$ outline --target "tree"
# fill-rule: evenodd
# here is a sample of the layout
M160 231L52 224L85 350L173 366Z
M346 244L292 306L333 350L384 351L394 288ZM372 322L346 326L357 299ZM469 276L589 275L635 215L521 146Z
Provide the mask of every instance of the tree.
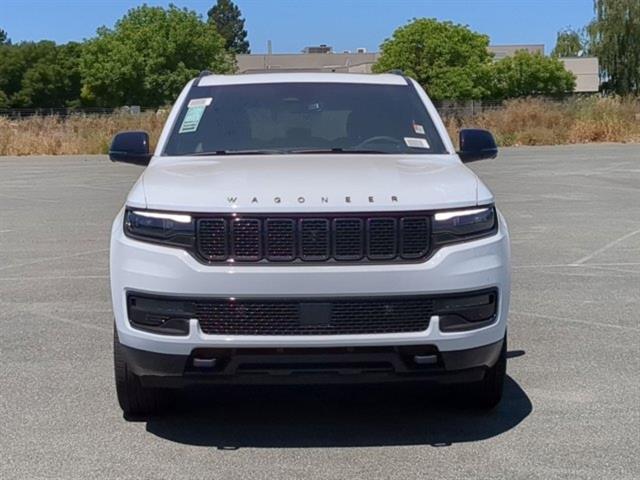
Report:
M249 43L246 39L247 33L244 27L245 20L241 17L241 13L238 7L230 0L217 0L217 3L208 12L208 22L214 24L219 34L225 39L225 48L229 51L235 54L246 54L250 53L250 47Z
M3 89L5 81L2 76L3 72L3 61L6 56L3 47L10 44L7 33L2 29L0 29L0 108L8 108L10 105L8 96Z
M216 31L214 26L205 22L194 12L171 5L168 9L143 5L131 10L110 29L103 27L98 30L97 37L89 41L84 45L80 62L80 69L83 81L82 98L85 103L103 106L118 106L132 104L147 106L159 106L172 102L187 82L205 68L222 74L233 70L233 58L224 50L224 40Z
M594 0L596 19L587 27L593 52L598 57L605 88L619 94L640 94L640 0Z
M49 40L39 42L24 42L13 45L0 45L0 89L4 92L3 101L7 106L16 107L65 107L76 102L80 94L80 77L78 65L79 51L82 45L75 43L71 43L64 45L57 45Z
M20 90L23 75L27 68L22 55L17 50L16 46L5 45L0 45L0 89L4 92L7 104L10 104L9 99L14 93Z
M488 94L489 75L493 60L488 50L489 40L488 36L473 32L468 27L448 22L440 22L434 19L414 19L410 23L395 30L391 38L384 41L381 47L381 56L372 69L376 72L383 72L398 69L417 80L429 93L433 99L480 99Z
M47 55L32 65L25 73L23 77L20 91L13 98L14 106L31 107L64 107L77 104L80 95L81 85L79 66L79 60L81 45L73 41L65 45L58 46L54 45Z
M566 70L562 62L556 58L544 56L540 53L531 53L525 50L520 50L510 57L506 57L496 62L493 68L492 91L494 99L540 95L557 96L573 91L575 84L575 76Z
M587 51L587 46L585 40L579 31L568 28L559 32L558 31L556 45L551 54L552 57L573 57L580 56Z

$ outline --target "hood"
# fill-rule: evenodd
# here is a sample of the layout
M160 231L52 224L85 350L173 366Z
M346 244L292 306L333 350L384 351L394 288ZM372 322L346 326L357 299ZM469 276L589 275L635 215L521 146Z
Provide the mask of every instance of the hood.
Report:
M145 171L139 186L144 192L146 207L150 209L198 212L228 212L357 211L411 210L451 208L478 205L478 178L453 155L416 156L408 155L384 155L308 154L303 155L267 155L212 157L156 157ZM140 197L140 192L132 192L129 198L130 204Z

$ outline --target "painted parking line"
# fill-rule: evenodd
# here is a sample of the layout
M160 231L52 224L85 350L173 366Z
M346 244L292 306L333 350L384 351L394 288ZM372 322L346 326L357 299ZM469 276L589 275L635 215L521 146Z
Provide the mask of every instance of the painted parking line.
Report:
M602 247L572 263L571 266L584 264L598 255L612 248L630 238L640 233L640 229L636 230L628 233L619 238L612 241Z

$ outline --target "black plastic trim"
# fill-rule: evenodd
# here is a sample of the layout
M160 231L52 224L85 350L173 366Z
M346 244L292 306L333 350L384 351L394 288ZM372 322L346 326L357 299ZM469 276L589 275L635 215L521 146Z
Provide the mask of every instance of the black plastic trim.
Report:
M235 384L244 385L267 384L324 384L405 382L464 383L482 380L487 369L498 361L504 340L472 349L450 351L440 351L433 345L373 347L301 348L227 348L197 349L190 355L172 355L145 351L121 345L128 367L147 386L177 388L195 384ZM196 354L201 358L220 358L220 363L212 370L193 368L192 360ZM412 361L412 356L425 353L437 355L438 363L431 365L419 365Z
M156 301L160 303L168 303L164 312L161 305L155 307L151 306L150 311L157 315L163 315L172 319L182 319L197 318L196 303L217 302L226 300L240 303L245 302L269 303L274 302L308 304L373 301L371 302L407 300L430 300L434 302L433 315L462 315L465 310L452 308L446 311L438 303L452 299L462 299L488 295L493 295L493 313L489 318L476 321L462 321L452 327L444 327L439 330L446 332L469 331L488 326L494 323L497 319L501 301L499 291L495 286L478 290L439 294L405 295L374 295L337 297L333 296L311 297L287 297L225 296L173 296L133 291L127 291L127 310L130 323L134 328L169 335L185 335L189 332L163 331L161 326L153 326L143 325L132 320L132 299L141 299L145 301ZM173 307L170 303L176 303L179 307ZM324 334L328 335L341 335L339 334Z
M396 295L360 295L338 296L285 296L270 297L246 295L169 295L132 290L127 291L127 297L132 296L150 298L159 300L178 301L197 301L218 300L225 299L229 300L232 298L238 301L267 301L271 300L280 301L293 301L305 303L319 302L323 303L333 300L360 300L413 299L427 298L436 300L454 298L471 297L491 293L498 293L497 287L489 287L480 289L446 293L421 294L411 295L402 294Z
M309 213L291 212L255 213L250 212L242 213L229 212L215 213L156 210L152 209L147 210L127 207L127 210L141 210L158 213L189 215L193 217L196 232L190 246L178 245L147 237L132 234L126 230L126 215L124 216L123 229L126 237L147 243L185 250L201 263L210 266L224 266L232 264L236 266L259 266L299 265L311 266L413 264L425 263L441 248L449 245L465 243L496 235L499 231L499 224L497 211L494 204L482 204L448 209L428 210L374 211L340 212L313 212ZM414 258L397 255L391 259L377 259L367 257L367 249L363 248L364 256L359 260L339 260L332 258L330 251L327 259L313 258L307 260L302 258L301 232L301 222L307 219L319 218L328 219L331 225L332 219L356 217L394 218L399 219L403 217L419 217L426 216L431 218L428 227L429 237L429 246L425 254ZM238 261L222 260L209 260L198 253L198 242L199 220L225 218L227 227L226 234L231 236L230 218L261 218L263 241L266 234L264 226L268 219L289 218L301 217L296 223L298 241L296 246L298 250L298 257L293 260L272 260L265 258L255 261L242 259ZM494 226L491 230L475 235L452 241L436 243L433 238L433 230L432 223L435 213L467 210L476 208L493 208L495 212L495 219ZM402 247L398 242L399 254ZM329 250L333 250L332 241ZM228 253L233 256L233 251Z
M200 82L203 78L207 76L212 75L212 72L208 70L202 70L199 74L197 78L195 80L193 85L196 86L200 86Z

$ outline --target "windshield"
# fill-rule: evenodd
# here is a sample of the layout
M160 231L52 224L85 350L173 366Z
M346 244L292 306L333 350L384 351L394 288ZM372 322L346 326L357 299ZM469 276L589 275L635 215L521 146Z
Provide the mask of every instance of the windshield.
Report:
M272 83L268 84L231 85L192 87L165 146L164 155L280 154L295 153L318 153L441 154L447 151L423 103L412 86L335 83Z

